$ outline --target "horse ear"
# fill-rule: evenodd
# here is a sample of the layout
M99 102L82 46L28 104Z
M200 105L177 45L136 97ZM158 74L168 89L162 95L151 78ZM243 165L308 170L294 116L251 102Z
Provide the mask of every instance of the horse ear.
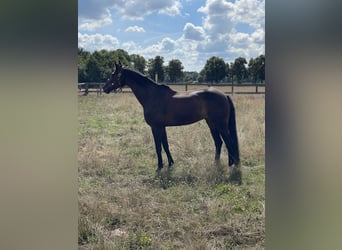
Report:
M115 69L117 70L121 68L122 67L120 61L119 64L115 62Z

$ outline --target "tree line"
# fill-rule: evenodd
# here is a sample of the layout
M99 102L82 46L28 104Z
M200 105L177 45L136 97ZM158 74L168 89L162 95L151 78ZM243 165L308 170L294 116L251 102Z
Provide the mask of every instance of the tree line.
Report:
M122 64L138 71L159 82L203 82L216 83L223 82L240 83L244 82L263 83L265 80L265 55L261 55L255 58L250 58L249 62L243 57L238 57L232 62L226 62L221 58L214 56L208 59L203 69L199 72L193 72L185 71L181 61L177 59L171 59L165 67L163 57L159 56L146 60L143 56L136 54L129 54L124 49L111 50L113 51L103 50L91 52L87 51L82 48L78 48L78 82L105 82L113 70L113 62L121 61Z

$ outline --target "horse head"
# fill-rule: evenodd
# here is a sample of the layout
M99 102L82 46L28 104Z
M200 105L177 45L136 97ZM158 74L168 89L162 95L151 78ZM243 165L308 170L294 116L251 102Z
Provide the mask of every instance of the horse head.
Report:
M115 71L113 71L110 77L111 78L108 78L106 83L103 88L103 91L108 94L109 93L112 91L116 92L117 90L122 88L125 84L122 76L123 74L123 68L121 62L119 61L118 65L115 61Z

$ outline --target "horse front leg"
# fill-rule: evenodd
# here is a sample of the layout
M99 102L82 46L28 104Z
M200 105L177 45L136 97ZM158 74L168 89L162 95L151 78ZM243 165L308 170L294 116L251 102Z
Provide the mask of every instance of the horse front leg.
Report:
M166 130L165 126L162 130L162 144L168 158L169 167L171 167L174 163L174 162L171 155L169 148L167 136Z
M163 168L163 163L161 151L162 149L162 144L161 146L162 140L162 128L156 127L152 127L152 132L154 139L155 145L158 161L158 166L157 171L158 171Z

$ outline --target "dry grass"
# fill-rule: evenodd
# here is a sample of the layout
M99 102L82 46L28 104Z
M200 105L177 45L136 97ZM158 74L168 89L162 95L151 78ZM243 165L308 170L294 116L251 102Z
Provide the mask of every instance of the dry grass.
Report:
M264 245L264 219L265 214L264 205L265 200L264 191L264 98L260 96L234 96L233 100L236 106L237 124L242 164L243 184L238 186L230 182L227 167L227 151L223 150L220 165L214 165L214 145L205 121L186 126L167 128L170 147L175 163L172 170L164 168L159 176L155 172L157 162L152 135L149 127L143 120L142 108L132 94L97 95L79 96L79 212L79 249L226 249L235 248L262 249ZM167 159L164 153L164 164Z

